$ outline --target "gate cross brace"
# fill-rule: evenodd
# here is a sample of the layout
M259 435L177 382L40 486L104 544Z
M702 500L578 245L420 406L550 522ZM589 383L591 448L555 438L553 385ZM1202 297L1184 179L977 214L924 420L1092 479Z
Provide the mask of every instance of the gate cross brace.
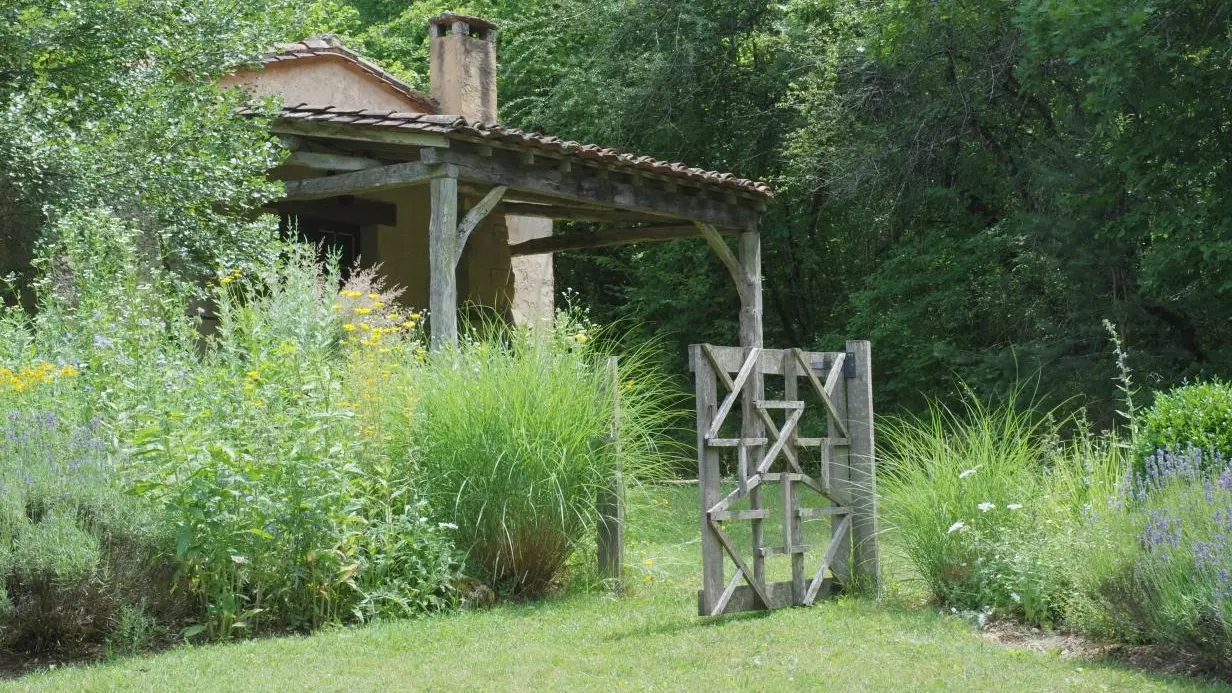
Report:
M819 568L815 574L804 597L804 606L810 606L814 602L823 581L826 570L834 560L839 547L843 544L851 525L852 515L846 514L835 531Z
M734 562L745 580L757 595L765 608L770 609L770 601L762 586L740 556L732 544L729 536L723 531L715 520L711 519L709 523L712 530L719 539L724 549ZM720 600L712 611L712 615L720 615L726 604L726 600ZM729 600L731 595L727 594Z
M846 425L832 401L831 397L838 378L843 372L842 368L845 360L845 354L840 354L835 360L827 376L827 383L823 386L807 361L801 348L794 348L792 352L797 361L803 366L803 373L824 405L831 421L843 438L849 437Z
M710 363L717 377L730 392L736 392L740 389L728 374L710 345L702 345L702 352ZM773 435L777 430L777 426L768 412L761 408L754 406L754 411L761 421ZM782 454L790 460L795 467L799 468L797 457L790 446L783 449ZM753 359L748 359L742 366L741 371ZM709 428L707 437L713 437L714 434L709 434ZM760 349L754 348L754 351L760 352Z
M725 382L730 391L721 404L707 432L707 437L712 438L718 435L719 430L727 417L753 371L761 352L760 348L755 347L750 349L749 355L733 382L729 378ZM713 353L707 349L708 356L713 357Z

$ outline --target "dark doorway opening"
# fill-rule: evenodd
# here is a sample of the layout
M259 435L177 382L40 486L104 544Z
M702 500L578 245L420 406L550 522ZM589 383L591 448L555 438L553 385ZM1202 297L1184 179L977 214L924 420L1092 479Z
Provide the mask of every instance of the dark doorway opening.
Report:
M317 247L318 259L323 261L332 255L337 255L342 279L347 279L355 265L360 253L359 242L359 226L345 223L302 216L280 215L280 229L285 237L294 237L299 241L312 244Z

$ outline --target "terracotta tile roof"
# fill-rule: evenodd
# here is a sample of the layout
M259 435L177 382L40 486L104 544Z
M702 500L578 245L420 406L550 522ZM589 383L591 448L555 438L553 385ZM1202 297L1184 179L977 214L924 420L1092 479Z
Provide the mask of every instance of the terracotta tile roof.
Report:
M351 63L428 110L435 113L438 109L436 102L421 92L414 89L393 75L344 46L336 36L326 34L311 37L298 42L277 44L274 50L258 56L258 60L265 65L301 59L324 57L335 57Z
M522 147L543 150L581 160L595 161L617 168L634 170L739 190L769 199L775 195L767 183L738 178L731 174L705 170L680 163L665 162L646 156L637 156L590 144L584 144L555 137L487 123L470 122L457 115L388 112L357 109L342 109L330 106L299 104L283 106L279 119L288 122L317 122L364 127L434 133L497 141Z

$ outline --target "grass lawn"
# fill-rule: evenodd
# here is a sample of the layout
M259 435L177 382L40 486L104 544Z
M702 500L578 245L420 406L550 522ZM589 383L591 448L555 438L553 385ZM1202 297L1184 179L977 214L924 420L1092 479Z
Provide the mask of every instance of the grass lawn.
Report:
M849 598L812 607L707 620L696 618L696 591L700 573L694 487L634 492L627 534L632 596L617 598L597 593L576 593L537 603L295 637L178 649L153 656L36 674L9 683L9 690L344 691L378 690L593 691L626 690L769 691L787 690L884 691L1199 691L1232 690L1215 684L1153 675L1115 665L1063 659L1059 656L1007 649L987 641L965 623L933 613Z

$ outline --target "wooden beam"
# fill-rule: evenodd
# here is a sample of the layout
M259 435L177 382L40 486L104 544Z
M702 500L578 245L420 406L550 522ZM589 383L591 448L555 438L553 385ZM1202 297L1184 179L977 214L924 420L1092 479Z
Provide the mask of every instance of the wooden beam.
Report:
M375 225L396 226L397 204L367 200L350 196L339 196L320 200L300 201L280 201L273 204L272 209L281 215L297 217L313 218L360 226Z
M637 211L712 224L718 227L740 230L754 230L761 214L749 204L733 204L700 196L687 196L648 186L639 187L609 179L602 181L579 167L567 173L555 168L547 169L529 168L499 156L485 157L460 151L440 149L424 150L423 154L434 152L426 161L437 161L457 165L460 179L495 185L504 185L513 190L539 194L558 200L592 204L630 211Z
M609 229L586 233L577 233L566 235L532 239L511 245L510 250L512 256L522 256L648 242L658 242L686 238L695 238L700 235L695 226L688 225L676 226L650 226L620 229Z
M473 231L499 202L508 188L501 186L496 186L489 191L474 207L470 209L458 225L458 231L457 254L455 258L455 266L460 260L468 239Z
M282 165L298 166L323 171L357 171L380 167L383 163L378 160L364 157L305 151L293 151Z
M277 122L271 130L275 133L318 137L363 142L379 142L415 146L448 148L450 143L449 138L441 134L425 133L403 130L358 127L346 124L336 124L305 121L291 121L283 120Z
M727 269L733 280L743 304L748 291L747 280L740 262L714 227L709 224L698 222L696 226L699 233L704 238L714 251ZM742 341L742 346L746 346Z
M529 217L535 217L576 221L609 222L654 222L671 221L670 217L617 210L515 202L507 201L501 204L501 210L504 214Z
M430 185L429 254L429 301L431 342L433 349L437 350L455 345L458 340L456 259L458 255L457 240L457 179L445 177L431 180Z
M310 200L346 194L365 194L398 187L404 187L433 180L446 175L442 167L418 162L408 162L342 174L290 181L286 182L287 191L286 200Z
M764 609L759 597L748 585L739 585L734 590L722 612L722 615L751 611L758 611ZM771 602L770 608L775 609L794 606L793 583L790 581L766 583L766 590ZM837 592L840 585L831 579L827 578L819 586L819 590L816 597L825 597ZM698 596L700 610L705 595L699 591ZM711 615L707 612L700 615L707 616Z

